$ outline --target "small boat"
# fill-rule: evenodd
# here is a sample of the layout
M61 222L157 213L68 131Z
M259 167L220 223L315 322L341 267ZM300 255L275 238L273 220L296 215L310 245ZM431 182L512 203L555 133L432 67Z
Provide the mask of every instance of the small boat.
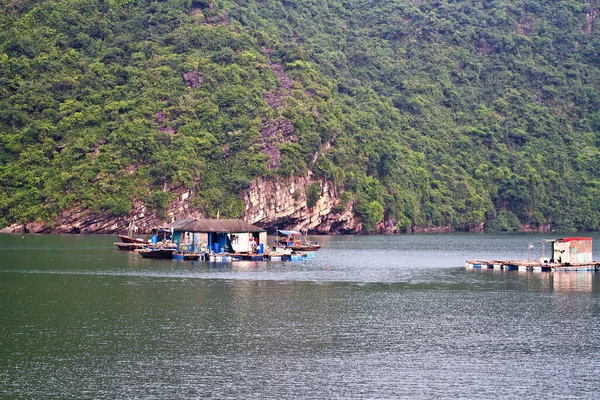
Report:
M316 242L309 242L305 244L295 245L294 244L291 248L295 251L315 251L319 250L321 246Z
M132 220L129 225L128 231L128 235L116 235L122 241L119 243L113 243L121 250L135 250L143 248L150 243L144 239L140 238L134 238L133 235L134 230L137 230L137 227L133 224Z
M157 227L152 229L152 236L151 240L147 240L140 238L133 238L133 232L138 229L131 221L128 231L128 235L116 235L122 241L119 243L113 243L121 250L139 250L150 246L155 247L175 247L175 244L171 242L171 231L167 228Z
M117 235L119 239L120 239L122 243L126 243L131 244L131 243L144 244L148 244L150 243L146 240L141 238L135 238L130 236L124 235Z
M281 233L285 238L282 240L277 240L277 244L284 247L289 248L295 251L318 251L321 247L319 243L315 241L309 241L306 235L306 231L290 230L278 230L278 234Z
M145 249L138 250L138 252L141 256L145 258L162 259L173 259L173 254L175 250L174 248L147 248Z
M133 250L137 250L145 248L150 244L148 243L134 243L118 242L113 243L117 246L119 250L129 250L129 251Z

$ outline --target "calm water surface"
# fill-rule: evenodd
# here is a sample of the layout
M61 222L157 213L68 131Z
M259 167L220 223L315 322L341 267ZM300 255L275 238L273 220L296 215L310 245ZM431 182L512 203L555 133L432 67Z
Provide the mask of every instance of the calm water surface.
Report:
M314 261L255 263L214 263L150 260L114 248L112 236L72 236L0 235L0 398L50 399L55 398L170 398L544 398L597 398L600 388L600 273L528 273L463 269L466 258L527 258L527 245L534 242L533 258L541 257L540 240L556 236L525 234L495 235L454 234L436 235L353 237L316 237L323 246ZM600 243L600 235L593 235L596 246ZM600 249L595 249L596 259L600 259Z

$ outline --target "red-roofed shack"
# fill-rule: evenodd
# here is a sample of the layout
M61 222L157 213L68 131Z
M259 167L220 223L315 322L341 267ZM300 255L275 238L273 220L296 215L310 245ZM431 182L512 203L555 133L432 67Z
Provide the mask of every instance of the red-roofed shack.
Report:
M586 237L570 237L568 238L557 239L552 242L553 252L552 250L553 257L552 262L559 263L570 265L583 264L593 262L592 253L592 238Z

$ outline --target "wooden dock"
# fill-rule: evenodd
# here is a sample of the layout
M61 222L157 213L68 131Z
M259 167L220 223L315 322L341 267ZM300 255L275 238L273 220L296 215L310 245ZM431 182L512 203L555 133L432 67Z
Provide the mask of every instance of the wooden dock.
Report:
M577 271L600 272L600 261L595 261L590 263L576 264L552 263L545 262L524 260L467 260L465 267L468 269L493 269L523 271L539 271L543 272L562 271Z

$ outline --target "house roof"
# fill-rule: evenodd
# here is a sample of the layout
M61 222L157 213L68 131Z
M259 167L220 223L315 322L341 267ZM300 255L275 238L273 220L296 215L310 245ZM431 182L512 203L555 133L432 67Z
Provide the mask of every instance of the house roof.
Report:
M568 237L570 238L566 238L560 239L564 242L577 241L592 241L592 238L588 237Z
M205 233L230 233L253 232L264 232L265 230L239 219L182 219L170 224L174 231L198 232Z

